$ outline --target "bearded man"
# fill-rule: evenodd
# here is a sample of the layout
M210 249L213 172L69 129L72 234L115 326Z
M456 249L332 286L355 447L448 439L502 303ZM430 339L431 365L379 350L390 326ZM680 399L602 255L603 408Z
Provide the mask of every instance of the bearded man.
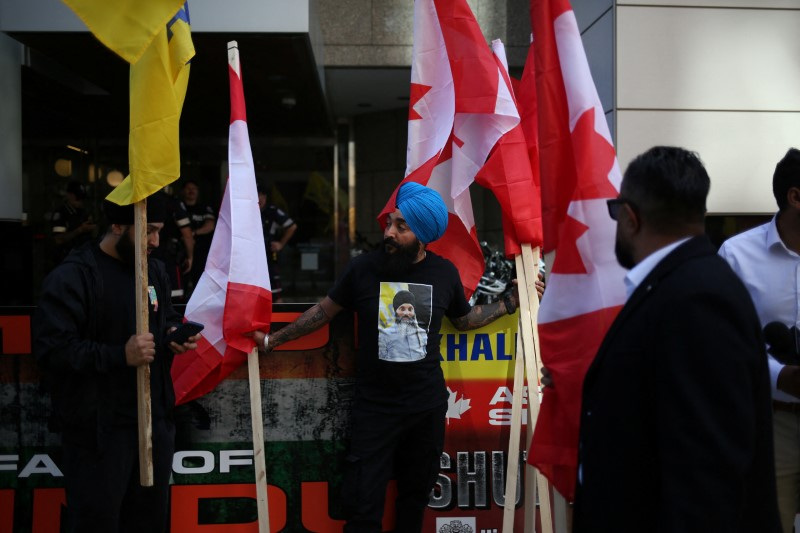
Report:
M469 307L457 270L451 262L426 249L428 244L440 238L447 227L448 211L438 192L414 182L407 182L398 189L395 209L385 220L384 249L358 256L351 261L346 271L326 297L289 325L269 336L255 331L254 338L268 352L279 345L315 331L344 309L355 311L358 321L358 340L356 390L351 417L351 445L346 459L343 501L347 514L346 532L380 532L387 484L392 477L397 479L396 532L419 533L431 491L437 478L443 447L448 394L440 364L440 327L444 315L460 330L483 327L503 315L515 311L518 299L515 292L500 302ZM419 358L410 356L397 359L379 356L379 332L385 324L386 299L403 291L413 294L417 307L415 318L420 317L420 302L425 301L426 319L418 322L425 335L424 351Z
M698 155L681 148L656 146L635 158L626 169L618 198L607 201L609 215L617 224L615 253L620 265L629 270L624 280L629 297L604 338L583 382L573 532L763 532L778 533L779 527L774 470L769 372L758 317L745 287L725 261L720 258L703 230L710 179Z
M107 201L104 206L109 227L99 243L90 242L76 249L46 278L33 322L34 352L51 394L55 420L62 434L62 467L65 475L66 507L62 530L72 532L167 531L169 511L169 488L175 432L172 414L175 399L170 374L173 354L196 348L197 335L181 345L164 342L165 335L182 321L171 305L169 281L163 263L153 258L148 259L149 333L136 334L135 254L133 226L133 206L118 206ZM154 487L141 487L139 481L136 367L150 364ZM148 199L147 255L159 245L159 231L163 225L166 210L159 194Z

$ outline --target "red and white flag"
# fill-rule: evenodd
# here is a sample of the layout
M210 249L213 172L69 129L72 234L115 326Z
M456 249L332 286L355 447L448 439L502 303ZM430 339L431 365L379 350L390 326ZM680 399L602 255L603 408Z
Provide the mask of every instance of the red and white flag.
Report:
M549 478L563 496L573 500L576 477L578 432L583 378L609 326L625 301L624 271L617 263L614 252L616 224L608 217L606 199L617 197L621 177L605 116L591 76L576 20L568 0L531 0L531 13L536 63L536 86L538 101L538 126L545 252L555 250L555 259L547 280L547 287L539 312L539 331L543 364L551 371L556 387L545 390L528 460Z
M231 106L231 119L229 133L229 176L205 269L186 307L185 318L206 325L196 350L176 356L171 369L177 404L197 398L209 392L238 366L247 360L247 355L254 347L254 341L242 334L256 330L267 331L270 325L272 300L252 155L249 140L240 65L235 46L229 50L229 71Z
M416 0L414 12L414 39L409 110L407 161L406 176L402 182L415 181L438 191L447 205L449 213L448 228L443 237L431 244L430 249L452 261L458 269L466 292L472 294L486 266L477 239L469 187L498 139L518 123L519 119L511 94L499 68L492 56L466 0ZM386 214L395 210L396 189L379 216L379 222L384 226Z
M487 161L475 178L476 183L492 190L501 207L502 213L505 255L511 257L521 253L521 244L530 244L533 248L542 246L541 194L539 181L538 157L531 158L528 147L533 145L533 154L536 154L536 137L529 141L523 131L523 123L519 123L498 140ZM503 76L503 79L513 96L518 83L509 77L505 50L501 40L496 40L491 43L494 56ZM514 101L522 109L518 95Z

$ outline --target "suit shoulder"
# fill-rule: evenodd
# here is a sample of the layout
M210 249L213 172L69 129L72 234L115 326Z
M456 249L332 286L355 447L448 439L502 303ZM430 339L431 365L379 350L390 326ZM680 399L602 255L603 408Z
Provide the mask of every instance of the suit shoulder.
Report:
M679 298L692 294L719 294L735 298L749 298L747 291L741 280L725 259L716 254L710 254L690 259L676 269L674 276L670 276L666 283L674 297Z

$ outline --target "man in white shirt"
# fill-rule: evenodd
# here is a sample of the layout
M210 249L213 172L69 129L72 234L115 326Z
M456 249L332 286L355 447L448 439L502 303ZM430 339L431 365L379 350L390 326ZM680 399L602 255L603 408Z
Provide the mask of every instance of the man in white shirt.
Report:
M792 147L777 165L773 177L773 190L778 206L778 212L770 222L735 236L724 243L719 252L743 281L754 302L762 327L775 321L795 330L786 331L796 354L798 349L797 328L800 323L800 151ZM770 355L769 363L773 403L773 426L776 476L779 506L783 531L791 533L796 515L800 508L800 365L786 364Z

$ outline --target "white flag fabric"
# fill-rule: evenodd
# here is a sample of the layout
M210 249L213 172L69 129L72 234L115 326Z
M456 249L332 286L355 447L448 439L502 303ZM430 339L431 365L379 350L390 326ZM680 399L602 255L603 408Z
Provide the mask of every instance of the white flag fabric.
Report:
M205 269L187 305L185 318L205 325L197 350L177 355L173 364L172 373L177 403L182 403L206 394L245 360L255 344L244 333L256 330L267 331L270 324L272 300L252 155L249 140L238 50L234 42L229 44L229 70L231 101L231 120L229 134L229 176Z

